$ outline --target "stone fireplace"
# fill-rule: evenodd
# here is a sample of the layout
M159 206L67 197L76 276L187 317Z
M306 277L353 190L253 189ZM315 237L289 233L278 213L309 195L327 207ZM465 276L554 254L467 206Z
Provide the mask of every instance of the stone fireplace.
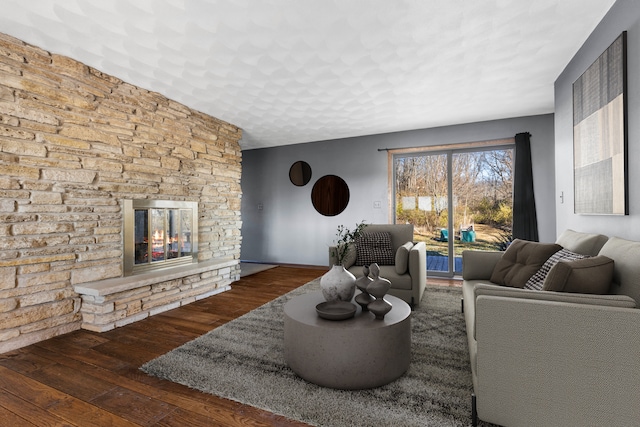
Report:
M0 35L0 236L0 353L81 328L103 332L225 290L239 277L241 176L240 129L153 92L132 85L76 61L43 50L6 35ZM147 244L157 244L145 252L152 257L132 274L125 273L125 252L140 250L143 246L126 248L124 232L128 200L152 204L174 203L179 207L157 214L170 223L163 235L147 234ZM194 203L197 220L189 230L181 207ZM161 259L165 263L160 271L147 268ZM158 218L148 220L151 226Z

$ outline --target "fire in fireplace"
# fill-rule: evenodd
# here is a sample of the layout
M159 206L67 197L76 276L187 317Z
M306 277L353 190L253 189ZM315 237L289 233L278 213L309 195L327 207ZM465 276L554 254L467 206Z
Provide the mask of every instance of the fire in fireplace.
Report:
M197 263L198 209L198 202L171 201L165 200L124 200L124 256L123 263L125 276L145 272L188 264Z

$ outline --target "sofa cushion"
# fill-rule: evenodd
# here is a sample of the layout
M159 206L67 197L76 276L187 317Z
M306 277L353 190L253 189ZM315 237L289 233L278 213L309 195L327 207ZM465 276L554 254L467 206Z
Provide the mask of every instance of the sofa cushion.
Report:
M552 255L532 277L528 280L523 289L542 290L545 279L550 271L559 261L564 260L570 261L589 257L589 256L573 252L567 249L562 249Z
M354 244L350 244L347 250L347 252L344 258L343 262L343 266L347 269L353 265L355 264L356 259L357 255L356 248Z
M614 261L606 256L597 256L571 261L560 261L550 270L544 282L542 290L591 294L607 294L611 285L613 279Z
M609 239L606 235L578 232L567 228L557 239L556 243L561 245L564 248L576 253L594 256L598 255L599 251L608 240Z
M355 264L360 266L375 263L379 265L393 265L395 261L395 254L392 248L390 232L364 232L356 241L356 250L357 254Z
M640 268L637 266L640 259L640 241L633 241L624 239L617 237L611 237L602 248L599 254L609 257L615 261L613 282L615 284L609 292L620 295L627 295L633 298L640 304Z
M395 263L396 273L400 275L407 273L409 256L410 251L413 246L413 242L407 242L399 247L397 251L396 250Z
M519 239L515 239L509 246L494 268L491 276L490 281L500 285L523 288L529 278L535 274L549 257L562 248L560 245L527 241Z
M489 281L490 279L496 264L501 259L504 252L484 250L464 250L462 253L462 259L463 267L462 276L464 280L485 280Z
M391 265L386 266L380 266L380 277L387 279L391 282L391 289L412 290L412 282L411 277L407 274L400 275L396 273L395 266Z

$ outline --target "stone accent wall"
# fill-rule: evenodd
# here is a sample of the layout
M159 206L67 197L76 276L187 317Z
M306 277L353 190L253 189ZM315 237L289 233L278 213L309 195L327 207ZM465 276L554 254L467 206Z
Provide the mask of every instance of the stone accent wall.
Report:
M122 277L122 199L150 199L199 201L199 261L236 260L230 267L212 271L206 278L210 285L201 294L226 285L239 277L241 177L240 129L152 92L137 87L64 56L53 54L6 35L0 36L0 353L79 328L82 323L82 301L74 286ZM188 281L199 280L190 275ZM192 294L184 302L194 299Z

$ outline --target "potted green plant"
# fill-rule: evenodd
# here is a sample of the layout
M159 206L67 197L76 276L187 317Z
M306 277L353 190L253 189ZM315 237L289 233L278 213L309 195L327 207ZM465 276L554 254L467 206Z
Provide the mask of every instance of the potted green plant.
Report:
M357 223L355 229L351 230L347 228L343 225L339 225L337 229L336 237L333 256L337 259L336 265L343 265L351 247L360 236L367 225L362 221L361 223Z

